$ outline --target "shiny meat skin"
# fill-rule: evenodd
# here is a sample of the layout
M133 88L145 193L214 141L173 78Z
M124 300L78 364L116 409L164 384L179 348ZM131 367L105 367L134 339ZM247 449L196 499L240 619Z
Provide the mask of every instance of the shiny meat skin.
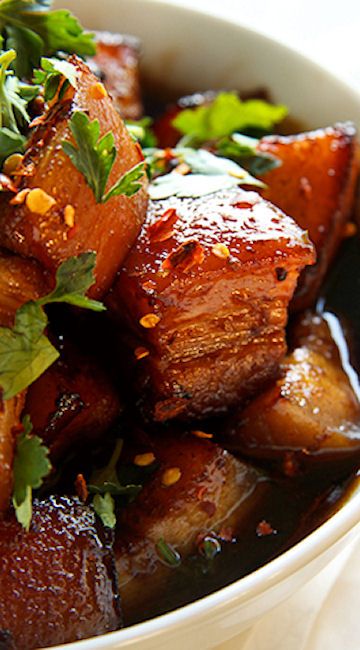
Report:
M86 111L90 120L99 119L101 134L113 132L118 153L110 176L109 187L119 179L121 175L143 159L141 150L131 139L109 95L98 97L98 80L80 60L73 56L69 61L78 69L77 89L69 91L70 95L53 106L46 114L43 122L35 128L20 173L19 189L40 188L57 202L45 215L30 211L25 202L20 205L10 205L8 193L2 197L0 243L9 249L26 257L33 257L53 274L64 259L93 249L97 253L96 284L89 290L89 296L98 297L109 288L121 263L135 240L145 216L147 200L145 188L130 198L122 196L113 197L105 204L97 204L94 196L84 177L74 166L61 147L61 141L71 139L68 120L76 110ZM74 224L65 222L65 206L72 206Z
M12 468L13 462L16 431L20 423L20 417L23 409L25 394L21 393L7 401L1 400L0 405L0 503L0 514L6 511L9 506L12 489Z
M326 322L318 316L307 314L296 330L300 336L299 345L282 361L280 378L262 394L249 404L245 409L232 419L230 427L225 429L225 435L236 449L253 458L282 458L289 452L296 452L303 461L317 460L321 461L350 457L360 453L360 404L347 375L342 368L338 352L329 332Z
M121 512L116 533L115 552L125 624L141 619L143 607L151 607L151 601L155 606L157 593L165 588L169 573L175 569L170 568L161 561L156 546L161 539L174 547L183 558L198 551L197 543L209 530L218 533L224 528L231 529L235 536L260 499L265 485L262 476L250 466L240 462L213 442L197 438L193 435L176 435L152 439L152 444L143 447L142 453L152 452L158 464L156 470L135 501ZM164 486L165 471L172 468L180 471L180 478L172 485Z
M15 312L23 303L36 299L45 294L49 291L49 280L46 273L35 261L21 258L4 251L0 251L0 325L9 327L13 325Z
M77 500L65 497L52 497L45 501L35 501L31 528L28 533L17 523L13 515L0 523L0 629L10 633L17 650L28 650L55 645L102 634L118 628L121 623L112 552L92 511Z
M95 65L107 90L114 101L115 105L123 119L134 120L140 119L143 113L140 86L139 63L139 41L134 37L106 32L96 32L96 54L89 62L91 66Z
M61 348L61 358L36 380L28 389L25 412L30 415L35 434L39 435L50 449L51 459L56 461L68 451L73 450L86 443L99 439L118 417L121 409L118 393L106 372L92 356L82 354L73 346L67 343Z
M303 272L292 306L297 309L302 309L312 303L329 266L345 234L344 226L352 211L359 166L359 152L355 127L350 122L315 131L292 136L271 136L261 139L259 146L260 151L272 154L282 161L280 166L264 175L263 179L268 187L262 192L264 197L279 207L309 233L309 237L315 246L317 254L317 264Z
M111 311L129 329L128 347L132 349L134 371L137 376L137 390L150 401L155 419L164 420L175 417L202 417L223 411L254 393L276 373L279 361L285 352L284 330L287 320L287 307L293 293L300 269L314 261L313 247L302 230L289 218L254 192L235 189L196 199L171 199L151 202L146 224L125 263L108 300ZM150 354L137 360L139 349Z

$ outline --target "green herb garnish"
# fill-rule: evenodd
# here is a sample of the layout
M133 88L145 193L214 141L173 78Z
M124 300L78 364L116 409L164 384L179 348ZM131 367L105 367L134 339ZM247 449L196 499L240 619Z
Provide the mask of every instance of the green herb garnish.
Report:
M223 92L218 94L210 104L182 110L172 121L173 126L185 136L180 143L185 146L199 146L204 143L226 137L236 132L243 131L250 128L267 132L271 131L276 124L284 119L287 114L287 108L282 105L273 105L263 100L253 99L242 101L235 92Z
M199 545L199 550L202 555L208 560L213 560L216 555L221 552L221 544L219 540L214 537L208 535L204 537L204 538Z
M61 264L56 274L56 285L54 291L36 301L28 301L16 311L14 328L0 327L0 385L3 390L3 399L9 399L23 390L39 377L60 355L44 333L48 323L48 318L43 308L46 304L61 302L97 311L101 311L105 309L102 303L86 298L85 293L94 282L93 272L96 260L96 254L92 251L69 259Z
M93 35L85 32L75 17L67 10L49 10L51 6L51 0L1 0L0 5L0 33L6 48L14 48L19 55L14 65L15 73L22 78L31 78L33 69L38 66L41 56L51 56L59 52L75 53L81 56L90 56L95 54L95 47Z
M171 150L174 159L179 164L183 163L187 165L192 173L182 174L175 170L161 176L157 176L149 186L149 194L151 199L156 200L176 196L182 198L203 196L218 191L244 184L264 188L264 183L249 174L247 170L241 167L234 161L217 156L204 149L197 150L189 148L176 148ZM164 151L156 149L145 149L144 152L146 161L150 169L157 173L158 163L162 161Z
M49 451L38 436L31 435L32 427L29 416L25 416L22 423L25 430L17 436L13 470L13 496L12 500L18 522L27 530L29 530L32 516L32 490L41 487L43 480L49 473L51 469L51 464L48 458Z
M108 527L112 529L114 528L116 524L115 503L113 498L109 492L105 492L104 496L97 494L94 496L92 504L94 509L96 513L100 518L104 526Z
M276 168L282 164L280 160L271 154L263 152L258 149L259 140L239 133L233 133L232 135L221 139L215 143L215 148L218 154L236 161L240 163L254 176L261 176L271 170Z
M171 546L167 543L166 543L162 537L156 544L156 550L161 561L168 566L174 568L178 567L181 563L181 557L179 553Z
M114 450L108 463L105 467L93 472L88 485L89 492L95 494L93 501L93 506L95 511L102 520L104 525L113 528L116 523L115 507L114 496L126 496L132 499L141 491L142 485L129 484L127 485L122 485L119 479L117 468L123 445L123 440L119 439L116 443Z
M142 161L128 171L106 192L107 182L116 157L116 152L114 135L110 132L100 138L100 126L97 119L90 121L87 115L80 111L76 111L70 121L70 128L77 146L67 140L62 142L63 149L74 165L83 175L87 183L93 192L97 203L104 203L114 196L119 195L131 196L140 190L145 171L145 165Z
M153 120L150 116L146 116L139 120L126 120L125 124L130 134L134 140L139 142L142 147L155 147L157 143L157 139L151 128Z
M14 74L10 67L16 59L16 53L13 49L0 53L0 162L13 153L22 153L26 142L26 138L23 134L24 129L30 120L27 110L28 103L38 94L38 86L32 86L22 83Z
M54 58L41 58L41 69L35 70L34 73L34 82L44 87L44 97L45 101L51 101L55 96L58 90L60 82L64 80L61 90L62 95L70 85L76 88L77 72L75 66L67 61Z

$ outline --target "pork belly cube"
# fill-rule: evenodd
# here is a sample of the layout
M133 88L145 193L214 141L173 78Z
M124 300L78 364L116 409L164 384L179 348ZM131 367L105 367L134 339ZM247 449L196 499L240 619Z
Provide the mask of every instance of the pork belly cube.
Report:
M107 90L114 101L115 105L123 119L134 120L140 119L143 113L140 87L139 56L140 45L136 37L105 32L96 32L96 55L89 62L93 70L99 73Z
M267 487L264 476L249 465L239 461L212 441L198 438L190 434L152 437L148 444L138 449L134 461L139 464L151 461L151 455L156 469L134 502L120 511L114 547L119 580L119 587L125 624L144 618L144 612L156 614L157 595L166 592L167 582L175 567L168 565L161 551L162 542L170 546L182 561L191 554L198 553L201 540L210 532L215 536L224 536L230 539L235 538L246 524L248 517L260 503Z
M61 346L61 357L28 388L25 411L30 415L34 433L41 437L50 450L51 460L56 462L68 451L77 449L85 444L98 440L115 422L121 411L121 405L118 393L111 379L96 359L89 355L85 355L72 345L68 343Z
M146 224L120 273L109 299L110 309L126 324L130 336L138 391L149 399L155 419L161 421L178 416L185 418L206 416L224 411L230 406L246 399L277 373L278 364L285 351L284 329L287 321L287 307L293 293L300 270L314 260L313 248L306 235L292 220L254 192L235 189L196 199L173 198L151 202Z
M99 90L99 80L81 60L74 56L68 60L75 66L77 74L76 89L72 89L49 110L39 125L35 128L21 168L17 170L19 192L13 200L7 192L1 198L1 217L0 244L22 256L34 258L53 275L61 263L70 257L92 250L97 253L95 276L97 280L88 293L93 297L99 297L109 288L119 267L137 236L146 214L147 197L145 187L131 197L115 196L105 204L96 202L93 191L87 184L84 176L73 164L62 148L61 143L65 140L71 140L70 120L75 110L85 111L91 121L98 118L101 137L111 131L114 135L117 154L109 179L109 188L127 171L143 159L140 147L133 141L106 91ZM30 200L25 191L39 190Z
M264 175L263 179L268 188L262 192L264 197L279 207L308 232L317 252L317 264L303 272L292 306L298 309L302 309L312 303L329 266L345 234L344 226L352 211L359 166L359 149L356 136L356 129L350 122L327 128L291 136L268 136L260 141L259 150L276 156L282 164Z
M281 373L279 379L262 394L253 400L245 409L232 419L230 427L225 427L225 436L235 448L251 457L258 458L275 458L285 460L291 458L290 454L295 453L298 461L308 463L314 460L322 462L340 458L349 459L358 465L360 453L360 403L348 377L342 366L337 348L331 337L327 324L319 315L307 316L297 327L301 344L288 355L281 364Z
M105 633L117 629L121 622L112 551L102 529L93 512L77 500L65 497L51 497L47 500L34 502L33 515L30 531L26 532L16 520L13 514L0 523L0 631L6 631L13 647L19 650L31 650L65 643Z

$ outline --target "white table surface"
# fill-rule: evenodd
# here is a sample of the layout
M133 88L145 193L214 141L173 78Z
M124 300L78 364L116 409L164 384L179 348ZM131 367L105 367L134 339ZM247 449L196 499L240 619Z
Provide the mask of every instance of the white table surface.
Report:
M359 610L360 566L360 541L344 552L316 577L286 602L274 609L246 633L218 647L213 650L360 650L360 614ZM242 0L171 0L175 3L202 8L221 16L225 16L280 40L310 57L326 67L341 75L343 79L360 90L360 0L282 0L253 0L246 2Z

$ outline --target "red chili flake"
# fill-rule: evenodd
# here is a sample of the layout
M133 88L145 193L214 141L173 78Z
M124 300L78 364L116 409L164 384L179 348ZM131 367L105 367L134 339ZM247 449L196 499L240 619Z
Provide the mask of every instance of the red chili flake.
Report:
M18 188L13 182L10 177L4 174L0 173L0 188L1 190L10 191L16 193L18 192Z
M262 537L271 535L275 535L277 534L277 530L276 530L272 527L270 523L265 520L262 520L258 525L256 529L256 533L258 537Z
M208 501L202 501L200 504L201 509L210 517L214 516L214 515L216 511L216 507L215 503Z
M196 495L198 500L202 500L207 490L206 486L201 486L197 491Z
M139 143L137 142L135 142L135 147L140 157L140 160L143 161L144 159L144 155L141 147Z
M29 125L29 128L33 128L40 125L44 122L46 118L45 114L42 114L31 121Z
M236 541L236 539L233 533L233 529L230 527L225 527L221 528L218 534L218 537L223 541L228 542L232 542Z
M76 223L74 226L67 231L67 239L70 239L74 237L78 230L78 226Z
M76 492L79 497L81 501L86 502L88 498L89 495L87 485L83 475L81 473L77 475L75 482L75 486Z
M162 216L149 226L147 230L149 238L154 242L162 242L170 238L173 234L173 227L178 218L176 211L173 207L164 212Z
M252 209L254 206L254 204L244 201L239 201L241 202L237 202L232 206L238 209Z
M284 457L283 466L283 471L286 476L291 477L295 476L298 472L298 463L295 457L295 456L294 452L286 452Z
M162 266L163 270L169 270L176 269L185 272L189 271L194 265L200 265L203 261L205 256L203 246L194 240L190 240L179 245L176 250L169 255L163 263Z

